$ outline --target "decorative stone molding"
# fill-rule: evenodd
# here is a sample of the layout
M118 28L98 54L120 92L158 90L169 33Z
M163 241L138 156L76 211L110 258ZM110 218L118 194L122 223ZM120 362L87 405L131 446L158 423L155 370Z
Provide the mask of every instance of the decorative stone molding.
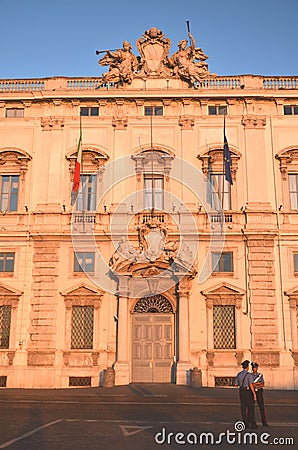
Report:
M264 129L266 125L266 118L265 116L251 115L245 115L247 116L243 116L241 122L243 126L247 129Z
M0 164L2 173L10 173L12 172L24 176L28 169L28 164L31 159L31 156L23 151L16 148L11 148L5 149L0 150Z
M277 351L252 351L252 360L255 361L260 361L262 365L262 366L266 366L275 367L280 365L280 353Z
M27 355L27 362L28 366L46 366L44 367L50 366L54 366L55 358L55 352L53 351L39 351L33 350L35 351L29 351Z
M206 354L207 361L209 366L214 366L215 352L211 352L209 350Z
M66 310L70 310L72 306L94 306L95 309L99 309L101 305L102 299L103 294L104 296L104 291L98 289L92 288L83 284L79 285L79 286L60 293L64 298Z
M283 150L276 155L275 154L275 158L279 160L280 164L280 169L283 182L287 179L287 175L290 170L297 171L298 171L298 146L296 145Z
M198 155L197 158L202 161L202 170L203 174L207 177L210 170L210 165L215 173L216 172L222 173L223 167L223 144L223 143L210 145L207 152ZM233 181L236 181L236 177L238 169L238 162L241 157L241 153L230 145L229 143L229 147L232 161L231 170Z
M243 361L244 356L244 352L242 351L239 351L235 352L235 358L237 362L237 366L238 365L240 366L242 361Z
M292 350L291 352L293 360L294 360L294 365L297 366L298 366L298 350Z
M98 173L98 175L102 175L104 169L104 165L107 161L109 159L107 155L97 149L91 147L83 146L82 152L84 173L94 173L96 170ZM76 151L73 151L65 156L69 163L69 170L72 177L73 175L75 166L76 158Z
M15 351L8 351L7 353L8 363L10 366L13 365L13 361L15 356Z
M189 116L180 116L179 121L180 122L178 122L182 129L183 130L192 130L195 123L194 118Z
M43 129L43 131L62 130L64 126L65 122L64 118L52 117L42 117L41 120L41 126Z
M112 120L112 126L117 130L126 130L126 129L128 125L128 121L127 117L118 117L114 116Z
M167 177L169 176L172 166L172 161L174 158L174 156L170 155L163 150L158 148L155 145L154 148L144 148L142 152L137 155L132 155L132 159L136 162L136 173L140 182L141 178L141 175L147 173L152 173L164 175Z
M3 306L10 306L13 308L17 308L20 296L22 295L22 292L18 291L7 286L2 283L0 283L0 305Z
M238 309L240 309L242 304L242 298L246 292L244 290L235 287L223 282L209 289L200 292L204 295L206 301L206 305L208 309L212 309L213 305L223 305L221 306L234 305Z

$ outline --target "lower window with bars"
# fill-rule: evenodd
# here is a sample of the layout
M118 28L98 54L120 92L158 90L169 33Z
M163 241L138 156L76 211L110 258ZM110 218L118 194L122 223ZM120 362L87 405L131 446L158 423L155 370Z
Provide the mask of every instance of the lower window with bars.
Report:
M7 376L0 376L0 387L6 387L7 380Z
M229 377L225 376L227 377L215 377L215 387L230 387L234 386L235 377Z
M76 387L83 386L87 387L91 387L91 377L79 377L71 376L73 377L69 377L69 386Z

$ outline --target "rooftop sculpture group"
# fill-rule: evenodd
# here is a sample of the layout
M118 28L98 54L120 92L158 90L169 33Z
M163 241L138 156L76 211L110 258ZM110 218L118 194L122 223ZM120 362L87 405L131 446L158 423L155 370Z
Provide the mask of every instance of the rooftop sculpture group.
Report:
M109 71L102 75L101 84L112 83L117 86L123 86L131 83L134 78L155 77L167 78L171 77L178 78L189 83L191 86L201 82L207 77L212 77L216 74L210 74L207 63L205 62L208 58L201 48L197 47L194 38L188 30L188 35L190 42L189 46L187 40L180 40L177 51L170 57L169 52L171 41L159 30L155 27L152 27L144 33L142 37L137 40L136 44L141 56L135 56L132 52L132 45L128 42L124 40L122 49L101 51L97 51L96 54L106 53L99 61L100 66L109 66Z

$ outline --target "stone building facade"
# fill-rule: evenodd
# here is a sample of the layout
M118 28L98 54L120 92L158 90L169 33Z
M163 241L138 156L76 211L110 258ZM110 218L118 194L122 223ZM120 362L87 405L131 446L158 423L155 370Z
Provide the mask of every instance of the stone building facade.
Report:
M151 28L136 42L141 58L135 58L127 42L116 54L108 53L99 61L111 69L99 78L55 78L0 81L0 385L10 387L56 388L80 385L98 386L104 370L113 367L116 385L137 382L172 382L187 385L192 367L201 369L203 386L230 385L244 358L258 362L266 379L266 385L273 389L296 389L298 385L298 135L298 77L224 76L210 74L203 50L180 42L178 51L169 57L170 42L159 29ZM82 132L81 188L72 203L72 186L80 128ZM231 159L232 184L224 179L223 134L224 121Z

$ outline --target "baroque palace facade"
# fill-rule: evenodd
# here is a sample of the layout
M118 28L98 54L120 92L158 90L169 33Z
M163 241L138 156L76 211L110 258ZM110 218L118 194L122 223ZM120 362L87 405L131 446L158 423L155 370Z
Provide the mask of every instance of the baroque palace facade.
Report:
M112 367L116 385L137 382L173 382L187 385L193 367L201 370L203 386L230 386L243 360L257 361L270 389L297 389L298 382L298 78L251 75L218 76L209 72L205 52L197 48L193 36L179 42L177 52L169 56L170 42L161 31L153 27L137 40L138 57L133 54L130 43L124 41L122 49L103 53L99 63L110 68L101 78L54 78L0 81L0 386L6 387L56 388L81 385L98 386L104 370ZM72 197L72 188L80 131L82 136L81 188ZM224 121L231 159L232 184L225 179L223 154L224 142Z

